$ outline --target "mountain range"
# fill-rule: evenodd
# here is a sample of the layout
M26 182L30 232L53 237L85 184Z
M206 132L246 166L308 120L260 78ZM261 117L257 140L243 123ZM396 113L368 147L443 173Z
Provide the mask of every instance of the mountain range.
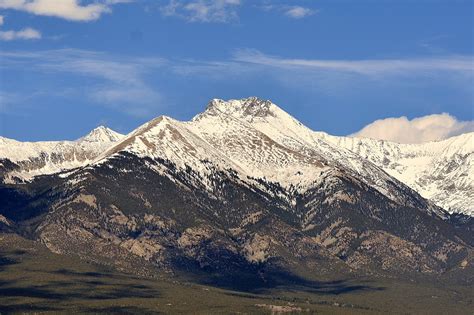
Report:
M180 121L164 116L157 117L124 136L102 126L76 141L30 143L0 138L0 199L0 230L37 240L54 252L112 265L120 269L140 271L141 266L152 266L171 273L190 273L213 284L236 287L300 277L304 274L373 274L387 276L436 275L445 273L460 274L462 279L472 279L473 237L473 132L441 141L410 145L370 139L333 136L309 129L270 101L252 97L239 100L212 100L204 111L189 121Z
M467 133L444 140L417 144L402 144L388 141L365 138L332 136L323 132L314 132L269 101L264 101L257 98L226 101L215 99L210 102L206 111L188 122L182 123L167 117L160 117L146 125L162 120L185 127L196 136L213 145L217 154L228 164L244 175L265 178L285 186L292 185L304 189L307 184L315 178L313 164L306 159L297 160L291 151L328 160L344 162L346 167L360 174L367 179L374 173L364 163L369 162L414 190L424 197L450 213L461 213L470 216L474 216L474 169L473 165L474 133ZM9 171L3 180L31 180L34 176L50 174L91 164L102 157L107 157L109 147L127 137L101 125L85 136L75 141L22 142L0 137L0 159L4 162L3 171L8 170L7 166L10 162L18 165L14 170ZM263 147L245 154L250 149L249 142L257 140L263 142L263 136L282 148ZM239 148L225 146L225 138L248 133L248 137L242 140ZM255 107L248 105L256 102L262 105L257 113ZM175 158L175 162L187 164L187 160ZM129 134L133 135L145 127L143 126ZM218 125L214 130L213 123ZM147 154L151 151L141 152Z

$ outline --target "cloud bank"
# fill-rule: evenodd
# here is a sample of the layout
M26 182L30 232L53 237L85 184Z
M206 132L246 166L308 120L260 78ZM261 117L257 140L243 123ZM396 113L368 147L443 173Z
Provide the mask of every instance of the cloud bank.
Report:
M400 143L419 143L437 140L441 140L468 132L474 132L474 121L460 121L446 112L441 114L436 114L415 118L411 120L404 116L396 118L388 118L374 121L357 132L351 135L355 137L366 137L375 139L392 141Z

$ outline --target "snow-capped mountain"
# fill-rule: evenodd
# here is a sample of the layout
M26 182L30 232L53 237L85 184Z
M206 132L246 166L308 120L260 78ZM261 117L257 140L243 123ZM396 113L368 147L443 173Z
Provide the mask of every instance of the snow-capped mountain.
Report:
M315 133L273 103L253 97L248 99L227 101L219 100L211 101L205 112L196 116L191 122L186 123L189 128L212 145L212 147L226 154L228 158L246 170L244 177L251 177L262 178L279 184L287 189L303 192L318 184L327 172L343 172L361 180L375 189L394 200L401 201L408 204L413 202L395 193L394 186L401 187L399 183L373 164L351 152L315 137Z
M217 99L211 101L204 112L197 115L190 122L181 122L168 117L160 117L140 127L101 155L98 160L117 152L126 151L142 156L157 157L170 160L182 167L189 167L204 172L210 165L202 161L211 161L222 169L234 169L242 179L261 178L278 184L290 191L305 192L329 171L341 171L358 178L392 199L399 201L405 197L396 194L393 188L404 183L426 198L431 199L438 205L451 211L472 214L473 175L472 160L472 133L443 141L416 145L407 145L375 140L332 136L309 129L272 102L253 98L226 101Z
M370 161L383 169L389 174L412 188L425 197L451 213L463 213L474 217L474 133L470 132L441 141L436 141L419 144L402 144L365 138L337 137L323 133L319 133L318 137L339 147L345 148Z
M451 213L474 215L474 169L473 165L474 133L465 134L445 140L420 144L404 144L370 139L332 136L322 132L316 132L306 127L272 102L253 97L245 99L224 101L219 99L212 100L204 111L186 123L162 116L151 121L125 136L104 127L98 127L85 136L75 141L43 142L20 142L0 137L0 164L11 162L19 166L8 173L10 178L31 179L34 175L49 174L103 161L117 153L125 151L144 157L168 159L182 168L189 167L203 174L210 174L216 167L222 170L234 170L243 180L262 179L279 184L288 191L304 192L325 177L326 172L343 172L355 177L392 199L400 201L405 197L396 194L392 187L404 184Z
M104 126L100 126L91 131L89 134L74 141L51 141L29 142L22 142L2 137L0 137L0 169L4 168L7 174L5 180L9 181L16 180L29 180L35 176L40 175L51 174L85 165L91 162L101 153L124 136Z
M134 269L145 262L169 272L211 273L209 278L236 281L244 275L267 282L267 274L305 270L310 273L338 274L355 272L397 275L438 274L454 270L462 275L470 272L466 267L472 265L472 217L460 215L454 216L422 197L417 192L389 174L375 161L362 156L353 148L338 142L329 136L310 130L270 101L248 98L240 100L212 100L205 111L189 121L179 121L163 116L156 118L123 137L99 131L71 143L22 144L29 149L6 156L2 161L9 177L13 171L23 176L30 174L28 161L40 159L36 172L51 171L52 165L58 169L65 169L70 165L81 166L66 172L35 177L23 183L14 182L0 184L0 215L4 217L1 229L25 235L44 244L53 252L83 257L101 263L109 263L124 269ZM75 157L74 146L87 147L94 143L93 153L80 160ZM51 157L63 157L65 148L74 150L64 158L51 161Z
M104 126L100 126L90 131L86 136L82 137L75 141L77 143L82 143L86 142L93 143L103 143L103 144L116 142L123 138L125 136L119 133L118 133L111 129Z
M342 173L349 175L376 189L381 193L400 203L414 205L421 201L413 194L399 194L406 187L388 175L378 167L348 150L342 149L315 137L315 133L301 124L273 103L254 98L226 102L222 100L212 100L205 111L188 122L181 122L168 117L161 116L140 127L112 146L97 158L96 164L100 164L117 154L127 152L142 157L168 160L184 170L188 167L202 175L199 180L201 184L206 182L206 176L210 176L217 170L225 171L232 170L250 186L256 185L255 180L262 179L282 186L288 200L293 201L294 192L302 193L319 184Z

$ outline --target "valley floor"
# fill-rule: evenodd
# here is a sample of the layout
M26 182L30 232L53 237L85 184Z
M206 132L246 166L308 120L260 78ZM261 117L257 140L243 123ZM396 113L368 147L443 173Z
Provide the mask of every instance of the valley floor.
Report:
M298 313L351 314L378 314L382 313L405 314L471 314L474 307L473 287L468 285L442 285L438 283L386 280L341 280L313 282L313 286L289 286L273 288L256 293L240 292L200 285L175 279L169 275L160 275L153 279L139 277L68 257L54 254L38 244L15 235L0 233L0 314L19 313L98 313L131 314L166 313L218 314L241 313L248 314L284 311Z

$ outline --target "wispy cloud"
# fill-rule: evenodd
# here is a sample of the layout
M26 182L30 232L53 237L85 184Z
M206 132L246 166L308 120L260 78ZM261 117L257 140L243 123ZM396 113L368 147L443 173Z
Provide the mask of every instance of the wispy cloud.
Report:
M0 40L4 41L21 40L30 40L41 39L42 35L41 34L38 30L31 28L28 27L17 31L10 30L6 31L0 31Z
M99 18L105 13L111 12L111 6L115 4L122 3L133 2L130 0L103 0L95 1L92 3L82 5L80 0L0 0L0 9L11 9L23 11L36 15L49 16L61 18L73 21L89 21L96 20Z
M165 16L175 16L186 20L189 22L212 22L225 23L237 20L238 18L237 10L241 4L239 0L170 0L167 5L164 6L160 9Z
M73 75L95 78L97 81L83 88L87 97L92 101L135 116L146 116L160 107L161 99L160 93L148 85L145 79L147 72L154 68L162 66L166 61L160 58L123 58L119 56L113 56L98 52L73 49L56 50L36 52L0 52L2 59L2 67L14 67L29 68L33 71L38 71L48 73L69 73Z
M300 6L294 6L290 7L285 10L285 15L292 18L299 19L312 15L316 12L315 11L309 8L304 7Z
M263 9L265 11L274 11L279 12L287 17L295 19L299 19L307 17L313 15L318 12L317 10L297 5L275 4L267 3L256 7Z
M10 104L14 103L18 101L19 95L18 95L14 93L9 93L4 91L0 91L0 113L6 112L8 109Z
M43 36L41 34L38 30L28 27L20 30L19 31L9 30L3 31L5 30L0 30L0 40L3 41L22 40L28 40L39 39ZM0 27L3 26L4 22L4 16L0 15Z
M19 116L26 116L28 112L26 103L27 104L33 100L37 95L37 93L33 91L30 93L10 92L0 90L0 114L7 113L10 115Z
M384 59L350 60L303 59L284 58L265 54L255 50L237 50L234 55L234 60L240 62L262 65L271 67L292 69L309 70L320 70L344 72L366 75L403 74L419 72L442 71L449 71L474 74L474 58L471 56L451 56L431 58Z
M474 72L472 56L442 56L435 58L376 59L372 60L334 60L285 58L272 56L253 50L239 50L229 58L218 60L175 59L130 57L75 49L62 49L62 50L27 52L29 51L0 51L0 68L18 68L45 73L63 73L86 78L79 93L91 102L107 106L132 115L146 115L154 112L161 107L163 96L161 88L150 84L151 80L166 78L174 80L181 77L200 78L216 82L234 80L245 80L259 76L289 89L294 89L306 93L313 91L339 97L364 88L368 91L383 86L384 82L390 85L417 84L428 84L434 80L438 83L449 84L471 91ZM424 80L418 80L420 75L425 76ZM433 73L440 74L435 77Z
M404 116L400 117L377 120L369 124L351 136L360 137L366 137L375 139L386 140L402 143L420 143L429 141L440 140L468 132L474 132L474 121L460 121L454 117L446 113L418 117L411 120Z

